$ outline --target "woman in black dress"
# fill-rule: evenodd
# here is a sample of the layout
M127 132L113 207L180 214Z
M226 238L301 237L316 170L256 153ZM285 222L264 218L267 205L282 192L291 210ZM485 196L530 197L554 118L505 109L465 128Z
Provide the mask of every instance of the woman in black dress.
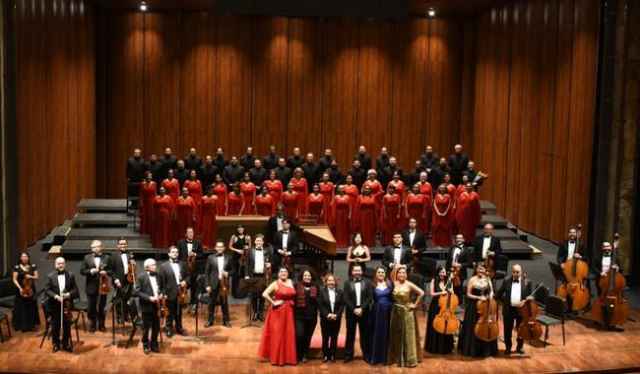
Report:
M370 251L368 247L363 243L362 236L359 232L353 234L352 242L352 246L349 247L347 251L346 261L348 262L349 266L348 270L348 274L351 274L351 270L354 264L360 264L363 272L368 278L372 275L367 273L366 265L371 259Z
M486 342L476 338L474 330L478 319L477 306L477 301L493 298L493 290L491 280L486 274L486 270L483 264L481 263L476 266L476 274L468 280L466 296L464 320L461 329L458 345L459 352L464 356L481 357L495 356L498 350L497 345L497 340Z
M426 331L425 346L425 351L435 354L448 354L452 352L454 347L454 339L453 335L439 334L433 327L433 321L440 311L439 303L440 297L446 297L448 293L446 289L447 285L447 273L445 268L441 266L438 269L438 277L433 279L430 284L430 290L432 298L428 311L428 317ZM452 287L449 291L453 292Z
M295 315L296 347L298 362L306 362L311 340L317 324L318 316L318 302L319 290L314 281L312 274L310 270L304 270L301 275L299 282L296 284Z
M244 226L238 225L235 232L230 238L228 246L232 253L232 258L233 260L232 265L234 271L231 282L231 286L232 296L235 298L243 298L247 296L242 294L239 288L240 279L244 279L244 263L245 259L244 255L246 250L251 246L251 238L245 231Z
M33 331L39 323L39 316L36 298L36 294L35 283L38 278L38 272L35 264L31 264L29 255L26 253L21 253L19 263L14 267L13 274L13 282L16 287L16 292L14 304L12 323L15 330L24 332ZM31 291L29 295L23 295L23 289L26 294L25 283L31 281Z

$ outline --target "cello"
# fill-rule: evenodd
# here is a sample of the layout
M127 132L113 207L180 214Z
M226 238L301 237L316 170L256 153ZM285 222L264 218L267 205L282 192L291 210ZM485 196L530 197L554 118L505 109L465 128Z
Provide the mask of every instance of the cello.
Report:
M489 297L484 300L477 301L477 311L479 316L474 329L475 336L482 341L489 342L496 340L499 334L499 323L498 325L499 318L497 302L494 298Z
M537 320L537 316L539 312L539 308L535 300L525 300L522 307L518 308L518 312L522 318L522 320L517 330L518 336L519 337L527 341L536 340L540 338L542 334L542 328L540 324ZM533 296L543 285L541 282L532 292L530 296Z
M617 325L621 325L625 323L629 314L629 307L627 299L624 298L623 291L626 285L625 279L616 265L619 234L615 233L613 242L610 268L605 276L601 276L598 282L601 292L599 296L594 302L592 310L592 318L606 327Z
M562 265L562 270L566 280L566 282L560 285L556 291L556 295L566 300L569 295L572 300L571 307L572 311L578 311L583 309L589 304L590 298L590 290L585 286L584 282L589 273L589 266L584 260L576 258L568 258ZM579 242L582 230L582 225L577 225L577 231L576 244L575 249L579 248Z
M458 297L455 294L452 289L452 275L451 273L445 287L447 293L446 297L440 297L438 301L439 309L439 313L434 317L433 324L434 330L441 334L452 335L456 333L459 329L460 323L455 314L456 309L459 303Z

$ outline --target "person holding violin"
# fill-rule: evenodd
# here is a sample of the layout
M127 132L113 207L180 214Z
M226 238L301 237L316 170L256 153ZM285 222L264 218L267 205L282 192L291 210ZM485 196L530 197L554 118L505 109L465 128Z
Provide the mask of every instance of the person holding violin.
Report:
M60 348L62 343L62 348L68 352L72 352L71 337L71 319L66 315L65 310L68 310L69 305L73 303L73 300L79 297L79 291L73 274L65 269L65 259L61 257L55 258L55 270L48 274L45 288L45 292L48 297L48 303L51 320L51 334L53 345L53 352L57 352ZM60 331L61 327L63 331L62 341L60 339Z
M229 276L233 275L233 261L230 254L225 253L225 245L223 241L218 240L214 248L216 252L208 257L205 268L206 286L205 290L209 295L209 303L208 320L204 327L209 327L213 326L215 313L216 304L220 304L223 316L223 325L226 327L231 327L229 314L228 301L228 295L230 286L229 281Z
M105 324L105 318L106 312L105 310L107 295L102 292L104 277L112 277L112 272L110 266L110 261L109 256L103 253L103 245L101 241L94 239L91 243L91 249L92 253L86 255L82 263L80 273L86 277L86 283L85 290L88 301L88 317L90 321L89 331L93 333L97 329L102 332L106 331Z
M505 351L505 355L510 355L512 346L512 332L514 328L514 321L516 329L519 327L522 321L522 317L518 310L525 305L525 301L534 299L532 293L532 284L524 277L522 267L518 264L512 266L512 274L503 281L501 286L495 297L502 303L502 310L504 331ZM524 354L523 346L524 342L523 338L518 336L516 340L516 352L520 354Z
M142 315L143 327L142 341L143 345L143 350L146 355L152 352L159 353L158 337L160 330L159 301L162 297L160 279L156 272L157 265L155 259L149 258L144 261L144 271L138 277L135 283L134 290L134 295L139 298Z
M264 321L264 298L261 297L262 292L271 281L271 273L272 251L270 247L265 247L265 239L263 234L256 234L254 241L255 246L249 249L244 266L245 281L248 281L254 285L254 289L249 292L250 301L252 306L251 309L252 313L250 317L252 321L259 320Z
M182 306L178 297L181 292L186 292L188 285L188 276L186 263L179 260L179 252L177 246L170 246L168 255L170 259L160 266L158 273L162 287L161 293L165 295L169 313L165 325L165 333L169 338L173 336L173 327L175 323L175 333L182 335L186 335L182 325Z
M252 241L250 235L246 233L245 227L242 225L238 225L234 234L229 238L228 247L231 253L233 272L234 275L231 284L231 290L234 298L242 298L246 295L240 295L239 282L243 277L244 268L246 260L246 253L251 245Z
M135 271L135 261L132 254L128 252L128 241L124 238L120 238L117 242L118 253L110 257L110 264L109 266L112 270L112 280L115 291L113 299L115 305L116 317L119 324L128 319L129 313L129 307L128 303L133 290L133 282L129 280L135 280L136 274L129 274L132 261L134 265L132 270Z
M177 243L178 253L178 260L187 264L188 276L187 282L190 286L190 302L191 313L195 313L197 301L197 293L196 280L199 275L203 273L204 269L205 255L203 251L203 245L201 241L194 238L195 234L193 227L187 227L185 238L180 240Z
M454 348L454 339L453 335L440 333L434 328L433 321L440 312L440 298L446 298L450 293L454 292L454 288L451 282L449 282L449 276L445 267L440 266L437 271L437 278L432 279L429 287L432 298L428 311L424 350L433 354L448 354L452 352Z
M463 293L463 285L467 277L467 268L472 268L473 256L472 249L465 247L465 240L464 235L458 233L455 237L455 245L450 248L446 260L445 269L448 271L452 271L452 284L454 292L461 302L464 291Z
M16 292L13 311L12 323L14 330L24 332L33 331L40 322L39 317L38 308L35 295L37 294L35 287L35 283L38 278L38 272L36 264L31 264L29 253L23 252L20 256L18 264L15 265L12 275L13 282L16 287Z

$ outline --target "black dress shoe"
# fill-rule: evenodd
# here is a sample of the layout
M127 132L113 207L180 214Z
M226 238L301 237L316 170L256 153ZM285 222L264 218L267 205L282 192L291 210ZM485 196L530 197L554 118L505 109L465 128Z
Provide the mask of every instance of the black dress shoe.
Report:
M336 361L335 356L331 356L330 360L331 362L335 362Z
M506 349L505 348L504 354L507 355L511 355L511 353L512 353L510 348Z
M228 328L231 328L232 327L229 321L225 321L224 323L223 321L223 325Z
M89 328L89 332L91 333L95 333L96 332L96 328L94 324L90 324Z
M205 327L209 327L213 326L213 321L209 320L205 325Z
M302 363L306 363L308 361L306 357L303 356L301 360Z
M151 347L151 351L155 353L160 353L159 346L156 344L152 344Z
M104 325L100 325L99 327L99 331L102 332L106 332L106 327Z
M322 361L324 362L322 363L325 363L329 361L329 357L328 356L324 356Z
M188 335L184 329L176 329L176 334L178 334L182 336L186 336Z
M354 359L351 357L345 357L344 359L344 363L348 363L352 361Z
M58 345L53 345L52 350L54 353L60 350L60 346Z
M144 354L148 355L149 353L150 355L150 348L148 346L144 346L143 349Z
M517 347L516 349L516 353L521 354L521 355L525 353L523 347Z
M165 331L165 335L169 338L171 338L174 334L173 335L173 330L169 328L166 328Z
M71 353L73 352L73 349L71 345L65 345L63 348L64 351Z

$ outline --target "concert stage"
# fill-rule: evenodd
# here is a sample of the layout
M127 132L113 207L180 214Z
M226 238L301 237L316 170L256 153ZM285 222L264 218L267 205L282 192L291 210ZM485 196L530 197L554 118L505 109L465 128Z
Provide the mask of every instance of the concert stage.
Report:
M216 323L213 328L204 329L200 318L200 340L194 339L194 317L185 314L184 320L189 336L165 338L159 354L144 355L137 335L131 348L124 348L128 331L117 331L116 346L112 346L111 319L107 317L107 332L90 334L80 329L80 343L75 343L75 353L58 352L53 354L48 340L40 350L41 333L14 334L12 338L0 345L0 371L27 373L152 373L254 373L277 372L297 373L322 372L340 373L401 372L396 367L370 366L359 359L359 351L356 347L356 360L346 364L339 362L323 364L317 353L308 363L282 369L261 361L256 357L262 329L258 327L241 328L245 322L245 309L241 306L231 306L232 328L225 328ZM415 369L406 369L402 372L428 373L480 373L619 372L640 372L640 322L628 322L624 332L611 332L601 331L584 320L566 322L566 345L562 346L561 326L552 327L549 336L549 345L545 348L542 343L525 344L525 355L500 356L484 359L468 359L455 354L445 356L425 355L421 364ZM420 311L418 315L421 338L424 339L425 325L425 315ZM631 316L636 321L640 320L640 311L634 310ZM321 334L317 325L316 335ZM501 351L504 345L500 342L499 347Z

